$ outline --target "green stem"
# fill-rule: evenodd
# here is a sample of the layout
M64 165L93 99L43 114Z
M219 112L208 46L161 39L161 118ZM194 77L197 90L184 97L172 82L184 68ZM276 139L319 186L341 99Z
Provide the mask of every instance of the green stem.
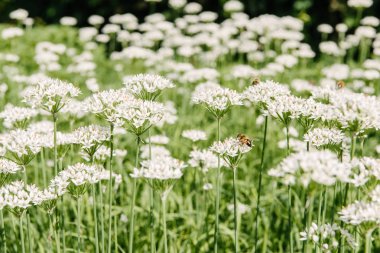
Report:
M104 214L103 195L102 186L100 181L98 184L99 193L100 209L100 215L101 233L101 243L102 249L101 251L102 253L105 252L105 239L104 218Z
M1 248L3 248L3 252L6 253L7 251L6 238L5 229L3 213L3 211L1 208L0 212L0 216L1 232Z
M368 230L365 236L365 248L364 252L367 253L371 253L372 251L371 252L372 242L372 232L377 228L373 228Z
M112 205L113 201L112 176L113 171L112 170L113 150L114 126L111 122L110 127L110 150L109 169L109 182L108 188L109 192L108 219L108 253L111 253L112 239Z
M291 187L292 186L288 185L288 224L290 248L290 252L293 253L294 251L293 243L292 228L292 212L291 214L292 200Z
M80 199L78 196L77 201L77 252L80 253L81 243L81 234L80 230L81 222L80 203Z
M167 253L168 253L168 249L167 234L166 217L166 196L162 197L162 220L163 224L164 240L164 252Z
M130 212L130 219L129 238L129 253L133 253L134 252L133 250L134 230L134 213L135 209L136 191L136 186L137 182L136 178L133 179L132 192L132 200ZM140 136L137 136L137 148L135 160L135 168L138 168L139 164L139 160L140 144L140 140L141 142Z
M92 184L92 190L93 206L93 210L94 222L95 222L94 226L95 232L94 230L95 236L95 243L96 253L99 253L99 247L98 230L98 226L97 209L96 192L95 184Z
M215 223L214 242L214 252L217 253L218 251L218 247L219 227L219 214L220 194L220 155L218 155L218 163L216 179L216 191L215 210ZM218 118L217 121L217 140L220 141L220 118Z
M258 240L258 220L260 208L261 193L262 187L262 174L264 167L265 150L266 146L267 130L268 120L268 116L265 116L264 127L264 133L262 149L261 157L259 174L258 191L257 204L256 208L255 225L255 244L254 251L256 252Z
M19 218L19 228L21 243L22 249L22 253L25 253L25 249L24 236L23 228L22 215Z
M152 187L149 187L149 201L150 207L149 214L150 220L149 218L150 234L150 251L151 253L155 253L155 245L154 226L154 212L153 214L154 208L154 191ZM150 129L148 129L148 133L149 149L149 158L150 160L152 155L151 140L151 133Z
M289 134L289 126L287 123L286 128L286 134L287 148L287 157L290 153L290 141L289 137L290 139Z
M58 173L58 169L57 156L57 116L54 112L53 114L53 133L54 151L54 167L55 177Z
M233 168L233 187L234 205L234 229L235 247L235 253L237 253L239 248L238 235L238 231L237 224L238 226L237 217L237 187L236 183L237 175L237 169L235 168Z
M354 158L356 145L356 135L354 134L352 134L351 141L351 152L350 156L351 160Z
M28 241L29 253L33 253L31 233L30 222L30 216L28 211L26 211L27 225L27 237Z

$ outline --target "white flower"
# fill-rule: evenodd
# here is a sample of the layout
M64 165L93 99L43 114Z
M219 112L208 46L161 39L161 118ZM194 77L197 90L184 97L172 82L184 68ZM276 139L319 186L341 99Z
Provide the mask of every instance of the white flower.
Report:
M28 90L24 93L24 102L28 103L34 108L42 108L42 109L52 113L57 113L69 102L71 98L78 96L80 94L80 90L70 83L65 82L58 79L45 78L40 80L39 80L37 84L32 88Z
M182 137L189 139L194 142L200 141L203 140L207 140L207 136L205 131L193 129L191 130L184 130L182 133Z
M105 141L109 140L110 136L110 133L109 128L100 126L98 125L90 125L88 126L80 127L73 132L73 135L74 143L79 144L81 145L82 149L83 149L91 155L93 155L96 151Z
M116 108L117 113L117 117L124 121L127 127L127 130L139 136L149 129L151 126L155 125L160 122L164 115L164 108L163 104L156 102L140 100L134 100L129 102L120 104Z
M153 144L160 144L164 145L169 143L170 140L167 136L163 135L155 135L150 137L150 141ZM149 139L146 140L148 143Z
M150 100L155 100L160 94L162 90L169 88L173 88L174 84L169 80L161 76L152 74L140 74L133 76L128 76L124 78L124 84L126 87L126 89L137 97L141 99Z
M244 6L240 1L236 0L230 0L226 2L225 3L223 7L224 11L227 12L231 13L234 12L238 12L243 11L244 7Z
M181 161L176 159L169 156L161 156L155 158L151 160L146 160L141 163L141 168L139 169L135 168L130 177L137 178L156 179L160 180L164 180L177 179L181 178L183 174L183 169L187 166Z
M10 27L12 28L7 28L3 29L1 33L1 37L5 40L10 39L15 37L19 37L23 35L24 34L24 30L20 28L16 27Z
M4 111L0 112L0 116L4 121L4 126L8 128L24 128L26 127L28 122L31 118L36 116L39 113L35 110L30 108L22 107L17 107L10 104L7 104L4 109Z
M231 137L224 140L225 141L220 141L214 142L214 143L210 148L211 151L221 156L223 159L227 164L229 166L234 169L237 167L242 157L242 155L248 152L252 149L252 145L250 144L245 143L241 142L238 138L233 138Z
M193 103L197 104L201 104L205 106L216 118L222 118L228 111L232 106L242 105L242 96L235 91L228 88L216 87L212 89L205 87L203 88L197 89L192 93L192 99Z
M60 20L60 24L66 26L75 26L77 23L77 19L73 17L62 17Z
M35 205L35 203L39 201L37 197L41 191L34 185L28 185L21 181L15 181L11 183L4 186L0 188L0 199L2 200L0 203L0 209L3 209L5 207L9 208L11 212L18 216L22 215L25 210L31 206Z
M237 213L241 215L251 211L251 208L247 205L241 203L237 203ZM234 210L234 204L229 204L227 207L227 209L231 212L235 211Z
M348 4L349 7L358 8L368 8L373 5L373 0L348 0L347 4Z
M125 89L121 89L117 90L109 89L111 90L102 91L94 94L84 102L86 105L86 110L90 112L95 114L104 119L108 122L113 124L120 125L123 123L118 117L117 106L124 102L133 101L134 99Z
M94 26L98 26L104 23L104 18L102 16L96 15L91 15L88 19L88 23Z
M337 129L323 128L314 128L304 135L304 140L314 146L319 147L325 147L329 145L333 145L337 146L341 144L343 141L344 137L345 137L343 132Z
M190 152L188 164L192 167L196 168L200 168L205 174L209 169L213 169L218 167L218 157L208 150L194 150Z
M0 158L0 174L12 174L16 173L16 172L21 170L21 167L15 163L8 159L2 158Z
M17 9L13 11L9 14L9 17L12 19L21 21L25 20L28 16L29 14L27 10L23 9L19 9L21 8Z
M171 156L171 154L169 150L166 147L154 145L150 145L152 146L150 148L149 145L143 145L141 148L141 158L145 159L149 159L151 153L151 157L153 160L158 157L167 156Z
M290 91L288 87L286 86L270 80L266 81L260 82L259 83L251 86L246 89L243 93L243 97L250 102L257 105L266 107L268 103L276 97L280 96L289 95L290 95Z
M357 246L354 237L347 231L340 227L336 224L323 224L319 226L313 222L309 228L304 231L299 233L301 237L300 240L303 241L308 241L317 246L323 252L329 253L334 251L340 245L338 241L341 236L345 240L351 248L355 248Z

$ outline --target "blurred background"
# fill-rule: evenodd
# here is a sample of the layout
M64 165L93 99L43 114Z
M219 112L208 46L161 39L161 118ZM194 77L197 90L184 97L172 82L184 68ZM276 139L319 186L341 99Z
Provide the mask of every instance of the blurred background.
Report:
M177 15L168 5L168 0L80 0L0 0L0 22L10 22L8 14L13 10L20 8L28 10L31 17L35 18L36 24L46 24L59 23L59 19L64 16L71 16L77 18L79 26L88 26L87 19L91 14L97 14L107 18L115 14L132 13L141 20L147 15L154 12L158 12L162 13L170 20L174 20ZM320 40L320 36L316 29L317 26L322 23L327 23L334 25L341 22L345 22L349 27L354 23L356 12L351 8L347 8L347 0L241 0L245 7L245 11L251 18L263 14L274 14L278 16L283 16L290 15L299 18L305 22L305 41L315 47ZM203 6L203 10L215 12L219 14L220 19L223 19L223 4L228 0L196 0L191 2L198 2ZM375 0L372 7L365 10L366 14L380 17L380 0Z

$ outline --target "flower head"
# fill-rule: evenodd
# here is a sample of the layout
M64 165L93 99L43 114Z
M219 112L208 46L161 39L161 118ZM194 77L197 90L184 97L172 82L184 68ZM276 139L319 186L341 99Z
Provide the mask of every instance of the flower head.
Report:
M162 90L169 88L173 88L174 84L169 80L161 76L153 74L139 74L131 77L127 76L124 80L124 84L127 90L140 99L153 101L160 95Z
M56 79L48 78L44 78L39 80L35 86L30 89L26 90L24 94L24 102L28 103L34 108L40 108L53 114L58 112L69 102L71 98L78 96L80 94L80 90L70 83Z

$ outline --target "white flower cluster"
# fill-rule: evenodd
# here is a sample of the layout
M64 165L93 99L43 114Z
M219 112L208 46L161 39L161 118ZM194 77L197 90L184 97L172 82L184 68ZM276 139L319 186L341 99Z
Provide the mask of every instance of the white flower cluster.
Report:
M352 204L348 205L348 206L343 208L339 213L340 219L347 223L354 225L359 225L363 223L373 223L380 224L380 187L378 184L372 191L369 195L370 201L356 201Z
M161 76L153 74L140 74L130 77L128 76L124 78L124 84L127 90L140 99L149 100L153 101L159 96L162 90L169 88L173 88L174 84L169 80Z
M64 170L60 172L58 176L64 181L71 183L76 186L80 186L86 184L93 184L99 182L101 179L103 168L97 165L87 165L83 163L77 163L77 164L69 166Z
M247 205L241 203L237 203L237 213L240 215L244 214L251 211L251 207ZM234 204L229 204L227 207L227 209L231 212L235 211L234 210Z
M242 105L242 96L238 93L236 91L218 86L212 88L208 87L201 86L196 89L192 95L192 99L193 103L197 104L201 104L205 106L214 116L218 118L222 118L227 111L233 106Z
M24 128L26 127L29 120L39 114L38 113L37 110L31 108L21 107L14 106L10 104L7 104L2 112L0 112L0 118L4 120L4 126L8 128Z
M105 120L110 123L118 125L122 125L123 122L119 119L117 110L116 108L119 104L134 100L134 98L124 89L120 89L116 90L110 89L111 90L102 91L97 93L93 95L85 101L86 106L86 110L97 115Z
M0 174L12 174L16 173L16 172L21 170L21 167L15 163L8 159L2 158L0 158Z
M336 182L337 178L345 178L347 172L349 172L350 164L344 164L340 162L335 154L329 151L320 151L308 152L304 151L298 153L292 154L286 158L275 168L270 169L268 173L270 176L282 178L282 182L287 185L293 185L297 183L297 178L302 185L307 186L312 181L324 185L332 185Z
M15 181L0 188L0 209L3 209L4 207L8 208L16 215L21 215L28 208L38 203L38 197L40 190L34 185L28 185L21 181Z
M42 109L52 113L56 113L62 109L65 105L65 104L69 102L71 98L78 96L80 94L80 90L70 83L65 82L58 79L45 78L38 81L36 85L30 89L26 90L24 94L24 102L28 103L34 108L42 108Z
M90 150L94 147L94 152L101 145L106 141L109 140L110 135L109 130L107 127L100 126L98 125L90 125L88 126L80 127L73 132L73 137L74 141L76 144L80 144L82 148L89 151Z
M243 93L243 97L250 102L259 106L263 106L265 108L271 101L277 97L283 96L290 95L290 91L288 87L286 86L270 80L266 81L262 81L256 84L249 86Z
M329 253L333 251L338 248L339 244L339 238L342 237L344 238L344 243L346 243L352 248L356 248L357 244L354 237L347 231L340 227L336 224L323 224L319 226L315 223L312 223L311 226L304 231L299 233L301 237L300 240L303 241L308 241L319 248L323 252Z
M31 159L31 157L40 152L41 148L40 144L35 140L38 140L38 135L32 132L24 130L13 130L8 133L0 136L0 142L9 153L16 159L18 164L24 165L28 163Z
M194 142L200 141L203 140L207 140L207 136L205 131L193 129L191 130L184 130L182 133L182 137L189 139Z
M220 141L214 142L214 144L210 147L210 151L211 151L221 156L228 166L229 166L234 169L236 168L238 164L242 157L242 155L248 152L252 149L252 146L245 144L247 143L243 143L237 138L233 138L231 137L224 140L225 141Z
M137 99L129 102L123 103L116 107L117 117L124 121L127 126L129 131L139 136L147 130L153 125L155 125L161 121L164 115L164 108L163 104L157 102L140 100L141 99Z
M160 156L162 157L157 157L151 160L142 161L140 170L136 167L130 177L137 178L156 179L160 180L164 180L177 179L181 178L183 174L183 169L187 166L181 161L176 159L169 156Z
M202 172L207 173L209 169L212 169L217 168L218 164L218 157L212 152L208 150L194 150L190 152L189 157L188 164L192 167L201 169Z
M343 132L338 129L324 128L314 128L304 135L304 140L317 148L329 146L336 146L340 145L343 141L344 137L345 137Z

